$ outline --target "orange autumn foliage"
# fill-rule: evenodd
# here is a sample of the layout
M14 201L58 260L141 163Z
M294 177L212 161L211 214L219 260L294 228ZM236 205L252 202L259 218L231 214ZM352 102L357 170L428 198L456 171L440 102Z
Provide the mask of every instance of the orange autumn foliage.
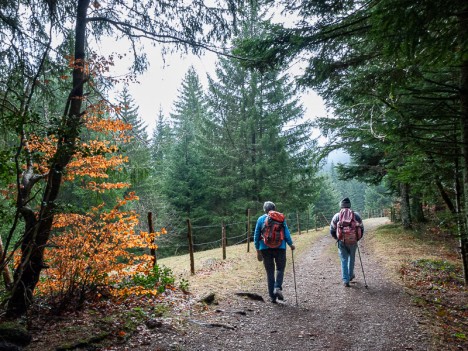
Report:
M85 215L73 214L60 214L56 216L54 223L57 235L51 240L52 248L46 250L47 263L50 267L45 278L38 286L38 292L56 296L63 296L75 292L118 284L124 278L140 272L144 272L150 269L151 257L146 254L139 255L131 254L131 249L148 247L148 233L135 233L135 227L138 223L138 218L134 211L123 209L127 203L138 200L133 192L123 198L112 209L107 211L103 210L103 204L94 208Z
M118 170L122 165L128 161L127 157L120 155L114 155L119 150L115 142L128 142L131 138L125 133L131 129L131 125L119 121L87 114L84 119L86 128L90 131L98 132L104 135L110 136L113 140L90 140L86 142L82 142L78 147L74 157L67 166L67 170L64 176L64 181L70 181L79 176L86 176L94 178L108 178L107 170ZM33 158L37 161L34 164L36 171L42 174L46 173L48 169L48 165L56 150L57 140L54 135L41 137L32 133L24 146L33 154ZM91 110L101 111L103 113L101 104L91 106Z
M114 289L109 289L133 274L149 271L152 267L151 257L147 254L150 249L158 247L154 244L155 237L165 233L165 229L157 233L135 232L139 219L135 211L128 209L138 198L133 192L118 200L111 209L104 204L94 207L86 213L57 213L54 218L53 231L49 244L45 250L45 262L49 268L45 270L35 292L54 298L59 302L84 298L89 292L99 296L99 290L103 288L117 296L123 294ZM127 142L131 139L127 134L131 126L119 120L108 118L109 114L116 112L116 108L109 108L103 102L88 107L84 121L85 135L97 135L95 139L83 141L78 145L76 154L69 163L63 178L63 182L82 180L81 187L87 191L101 193L114 189L127 189L131 184L120 182L110 182L108 172L112 170L118 170L129 160L125 156L116 154L119 149L117 143ZM46 174L49 162L55 151L57 140L53 135L45 136L31 135L24 146L32 155L36 172ZM132 293L144 293L136 290Z

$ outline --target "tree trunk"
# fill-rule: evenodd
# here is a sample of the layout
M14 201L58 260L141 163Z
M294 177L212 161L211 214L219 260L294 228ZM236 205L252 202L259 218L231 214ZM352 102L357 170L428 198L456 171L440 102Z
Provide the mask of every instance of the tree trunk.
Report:
M62 181L63 171L76 152L76 141L79 133L82 116L81 110L83 95L83 86L85 82L85 41L86 15L90 0L78 0L75 34L75 64L73 72L73 87L69 95L65 110L63 128L59 131L57 148L49 169L48 178L39 213L37 218L28 218L22 245L22 254L20 263L14 274L14 285L11 297L8 302L7 313L8 317L17 317L23 315L30 306L35 288L39 280L40 275L43 268L44 249L49 239L54 217L55 202L58 196Z
M2 275L3 277L6 290L10 290L12 286L12 279L10 271L8 265L5 264L5 265L2 270ZM5 257L3 257L4 249L3 242L0 235L0 255L2 255L1 260L2 263L5 262Z
M401 183L400 185L401 207L400 212L401 210L401 218L402 224L404 229L411 229L411 217L410 213L409 192L409 184L405 183Z
M418 194L412 196L412 207L411 205L412 218L418 223L424 223L426 220L424 216L423 210L423 206L421 200L421 196Z
M463 159L463 171L464 215L464 230L460 232L460 250L463 264L465 285L468 285L468 215L467 211L468 207L468 61L465 57L461 64L460 85L460 96L461 108L460 108L462 139L461 144ZM460 45L465 48L466 43L468 39L468 11L467 10L466 3L458 18L459 22Z
M460 239L461 254L463 262L464 278L465 284L467 284L468 280L467 274L468 270L466 257L466 251L467 247L463 248L463 240L461 239L466 233L464 222L462 198L462 193L461 185L459 177L459 163L457 158L455 162L454 183L455 193L456 213L457 233ZM463 251L463 250L465 250L465 255Z
M462 66L461 73L460 91L461 103L461 116L462 144L463 166L463 174L464 210L464 229L460 234L460 247L463 264L465 285L468 285L468 214L467 210L468 208L468 61L465 61Z
M439 192L447 207L451 213L455 213L456 212L455 207L449 196L445 190L440 180L436 180L435 183L439 191Z

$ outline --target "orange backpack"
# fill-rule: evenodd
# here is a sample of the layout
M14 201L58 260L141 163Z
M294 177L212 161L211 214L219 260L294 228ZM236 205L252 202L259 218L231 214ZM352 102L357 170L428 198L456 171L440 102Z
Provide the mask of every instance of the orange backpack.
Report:
M269 211L264 223L262 230L262 237L264 244L270 248L278 248L281 244L284 239L284 225L285 217L282 213L275 211Z
M354 213L351 209L347 208L340 209L339 220L337 226L337 236L338 240L342 241L345 245L350 246L354 245L361 239L362 235L362 229L355 219Z

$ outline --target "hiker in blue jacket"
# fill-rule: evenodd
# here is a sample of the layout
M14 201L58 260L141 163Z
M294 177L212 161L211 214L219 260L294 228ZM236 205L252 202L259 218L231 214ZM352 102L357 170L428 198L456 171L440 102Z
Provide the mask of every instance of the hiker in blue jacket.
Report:
M351 203L349 198L344 198L340 203L340 212L336 213L333 218L330 225L330 233L333 238L337 241L338 250L341 263L341 269L343 284L346 287L350 287L350 283L355 277L354 271L355 259L355 255L357 247L358 246L357 241L354 244L345 244L344 240L338 237L338 227L340 219L340 214L343 209L350 209ZM361 239L364 233L364 226L361 218L358 213L353 211L354 215L355 225L360 226L360 237L357 238L357 240Z
M284 238L281 243L277 248L270 248L264 241L262 235L265 231L265 222L270 211L275 211L276 207L274 203L269 201L265 201L263 208L266 213L258 218L254 234L254 244L257 251L257 255L258 259L263 261L267 276L268 290L271 302L275 304L277 300L284 300L282 289L283 278L286 265L286 243L290 246L291 250L295 250L290 232L284 219L283 223L284 233ZM276 270L276 279L275 276L275 268Z

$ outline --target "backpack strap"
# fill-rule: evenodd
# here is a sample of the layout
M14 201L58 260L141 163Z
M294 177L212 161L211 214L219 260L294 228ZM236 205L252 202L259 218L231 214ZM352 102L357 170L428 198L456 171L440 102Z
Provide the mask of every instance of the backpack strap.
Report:
M260 238L264 237L263 236L264 231L265 232L267 220L268 219L268 215L266 214L261 228L260 233Z

